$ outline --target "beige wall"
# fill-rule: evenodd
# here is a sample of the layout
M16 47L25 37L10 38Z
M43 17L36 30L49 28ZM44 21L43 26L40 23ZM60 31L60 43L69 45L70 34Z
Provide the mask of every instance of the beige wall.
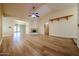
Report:
M73 8L65 9L59 11L53 12L52 12L45 17L46 18L41 19L40 24L40 28L39 26L40 30L40 33L43 34L44 34L44 23L48 22L49 23L49 35L59 36L62 37L73 38L77 38L77 10L75 5ZM62 19L59 21L57 21L49 22L49 19L56 18L54 17L59 17L69 15L70 15L73 14L74 16L69 18L69 20L68 21L64 19Z

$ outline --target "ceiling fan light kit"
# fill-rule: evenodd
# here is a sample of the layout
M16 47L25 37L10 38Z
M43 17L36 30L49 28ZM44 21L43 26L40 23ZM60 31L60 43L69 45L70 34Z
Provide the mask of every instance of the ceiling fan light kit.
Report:
M34 12L35 8L34 6L32 7L33 11L30 15L27 15L34 18L39 17L40 17L37 12Z

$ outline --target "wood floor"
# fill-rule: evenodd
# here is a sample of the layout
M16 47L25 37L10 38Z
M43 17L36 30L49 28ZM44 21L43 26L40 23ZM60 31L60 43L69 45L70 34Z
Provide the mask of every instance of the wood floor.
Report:
M33 35L19 34L14 34L16 35L4 38L2 45L1 43L0 51L0 55L6 56L4 55L13 56L78 56L79 54L79 50L76 46L71 39L67 39L59 38L51 36L43 35Z

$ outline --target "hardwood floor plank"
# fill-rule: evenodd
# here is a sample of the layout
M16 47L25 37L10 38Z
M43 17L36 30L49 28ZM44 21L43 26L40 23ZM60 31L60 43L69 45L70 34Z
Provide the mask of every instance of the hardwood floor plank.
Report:
M57 37L45 35L31 35L21 34L18 36L14 36L16 35L5 37L5 41L4 39L3 41L0 48L0 52L2 55L17 56L78 56L79 54L79 50L73 42L72 39L59 38Z

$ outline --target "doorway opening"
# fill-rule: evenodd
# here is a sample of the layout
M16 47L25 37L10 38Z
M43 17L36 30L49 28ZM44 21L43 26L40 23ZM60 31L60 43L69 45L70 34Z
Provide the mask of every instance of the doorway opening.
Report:
M44 26L44 33L45 35L49 35L49 23L45 23Z

